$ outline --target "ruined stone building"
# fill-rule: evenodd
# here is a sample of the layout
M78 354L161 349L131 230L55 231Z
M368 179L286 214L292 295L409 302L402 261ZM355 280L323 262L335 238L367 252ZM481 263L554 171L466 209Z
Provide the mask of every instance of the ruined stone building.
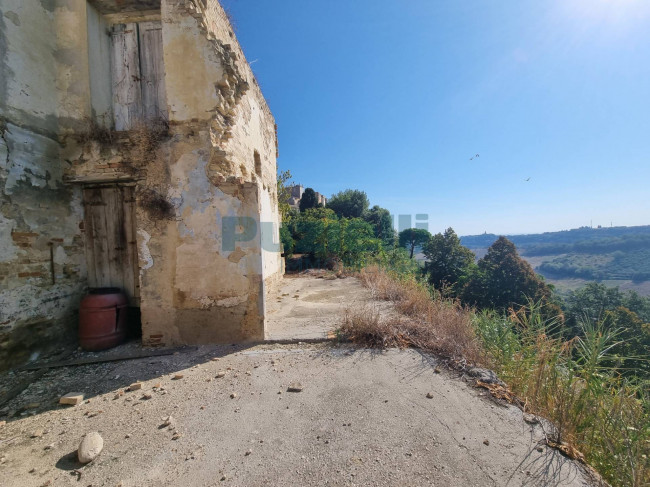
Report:
M295 209L299 209L301 199L304 193L305 189L302 185L294 185L289 188L289 198L287 202L291 208ZM315 192L318 204L324 207L327 205L327 198L319 192Z
M134 311L140 309L143 341L147 346L255 340L264 338L266 289L281 276L276 181L277 140L274 120L233 32L231 24L217 0L0 0L0 368L23 361L36 352L75 337L79 301L89 288L115 286L124 290Z

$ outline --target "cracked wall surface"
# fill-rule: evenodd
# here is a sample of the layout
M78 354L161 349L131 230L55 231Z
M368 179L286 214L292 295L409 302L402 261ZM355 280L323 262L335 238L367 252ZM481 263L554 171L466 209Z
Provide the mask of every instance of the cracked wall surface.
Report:
M4 0L0 20L0 193L0 369L19 363L50 346L71 340L74 335L77 305L85 289L85 258L83 252L83 219L79 190L63 184L65 166L60 159L61 146L59 132L68 125L66 110L62 118L58 103L84 89L64 77L60 83L52 83L71 66L65 52L66 44L57 42L59 24L69 25L75 21L53 2Z
M159 11L137 12L137 1L120 10L120 2L73 0L3 0L3 13L0 17L0 51L3 75L0 79L0 187L0 283L0 368L21 361L50 342L74 338L77 306L87 287L84 222L81 191L88 184L127 182L136 186L136 223L143 343L154 346L188 343L226 342L263 339L266 288L281 276L280 253L271 247L277 242L279 221L275 178L277 147L275 122L224 12L217 1L162 0ZM106 49L102 31L112 22L140 21L161 19L168 119L163 129L92 133L88 128L91 120L102 126L110 92L93 73L102 66L100 53ZM257 222L256 236L224 251L222 225L224 217L245 217ZM164 219L147 205L152 193L170 206Z

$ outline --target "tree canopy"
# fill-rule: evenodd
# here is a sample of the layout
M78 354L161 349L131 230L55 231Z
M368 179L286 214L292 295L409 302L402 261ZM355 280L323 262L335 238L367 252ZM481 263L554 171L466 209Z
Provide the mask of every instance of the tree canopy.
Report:
M475 256L470 250L462 246L459 238L452 228L448 228L443 234L439 233L430 238L423 246L423 252L427 260L425 267L425 271L428 277L429 282L435 287L439 289L443 287L459 283L468 272L474 261Z
M505 311L512 307L516 308L526 303L529 298L541 304L546 313L550 314L561 315L561 311L558 306L552 303L552 292L550 287L536 274L531 266L518 255L515 245L502 235L490 246L486 255L479 260L477 268L469 278L463 290L462 295L463 300L483 308L491 308Z
M369 202L366 192L359 190L348 189L335 194L327 201L327 207L332 209L339 217L350 218L360 218L365 214L369 207Z
M320 206L318 199L315 192L312 188L306 188L300 200L299 208L301 212L305 211L312 208L316 208Z
M399 233L399 246L406 249L409 253L412 260L415 248L420 247L427 243L432 236L426 229L410 228L404 230Z
M389 210L382 208L377 205L375 205L363 215L363 219L367 222L371 224L374 230L375 237L381 240L386 245L390 246L394 245L395 233L391 216Z

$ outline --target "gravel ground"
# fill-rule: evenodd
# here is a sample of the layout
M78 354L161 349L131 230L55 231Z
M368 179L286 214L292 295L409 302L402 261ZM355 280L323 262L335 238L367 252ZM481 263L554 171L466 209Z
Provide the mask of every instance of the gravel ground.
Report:
M30 387L62 394L73 391L85 392L89 401L76 406L53 406L54 397L40 398L49 408L34 415L14 416L0 431L0 486L97 486L334 485L378 485L513 486L590 485L580 466L541 444L542 427L524 422L519 409L499 405L449 372L434 373L434 359L412 350L377 352L330 344L304 345L261 345L253 347L203 347L173 356L51 370ZM104 449L95 461L83 467L76 460L76 450L83 435L97 430L104 438ZM141 380L141 390L125 391L126 385ZM302 392L287 392L292 382L300 382ZM163 426L170 415L172 424Z
M12 391L23 391L0 408L0 486L24 487L55 486L207 486L436 485L448 487L489 486L595 486L581 466L544 445L543 425L524 422L520 409L496 403L483 389L472 388L472 381L438 366L435 358L410 350L371 351L331 342L312 344L301 342L291 345L274 344L188 347L170 355L32 371L19 370L0 373L0 402ZM276 339L325 337L340 321L340 313L349 306L374 306L387 313L386 303L376 303L356 279L325 279L311 276L283 280L272 300L269 336ZM82 438L89 432L100 432L104 448L93 462L81 466L76 452ZM61 350L54 359L83 359L144 352L139 343L134 342L97 354ZM86 401L76 406L59 406L59 397L71 392L83 392ZM138 381L139 389L128 387Z
M331 337L336 327L340 326L342 313L349 307L367 305L372 302L371 294L357 279L350 277L338 279L331 272L313 275L308 274L297 277L285 277L267 298L268 316L266 340L314 339Z

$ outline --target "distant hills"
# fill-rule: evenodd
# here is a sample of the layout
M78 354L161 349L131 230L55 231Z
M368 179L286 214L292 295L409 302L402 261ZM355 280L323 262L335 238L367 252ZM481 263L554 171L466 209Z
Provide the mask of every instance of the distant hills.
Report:
M521 255L532 264L536 271L549 280L560 281L569 279L580 280L614 281L607 284L633 288L633 284L647 283L650 279L650 225L645 226L592 228L586 227L563 231L523 235L506 235L517 247ZM472 250L480 257L499 236L494 234L477 235L460 237L462 244Z
M582 227L575 229L553 232L547 232L538 234L506 235L520 250L532 246L542 244L575 244L582 241L594 241L620 237L636 236L640 235L645 236L650 236L650 225L628 227L624 226L595 228L589 227ZM465 236L461 237L461 243L465 246L471 249L488 248L500 235L486 234L471 236Z

